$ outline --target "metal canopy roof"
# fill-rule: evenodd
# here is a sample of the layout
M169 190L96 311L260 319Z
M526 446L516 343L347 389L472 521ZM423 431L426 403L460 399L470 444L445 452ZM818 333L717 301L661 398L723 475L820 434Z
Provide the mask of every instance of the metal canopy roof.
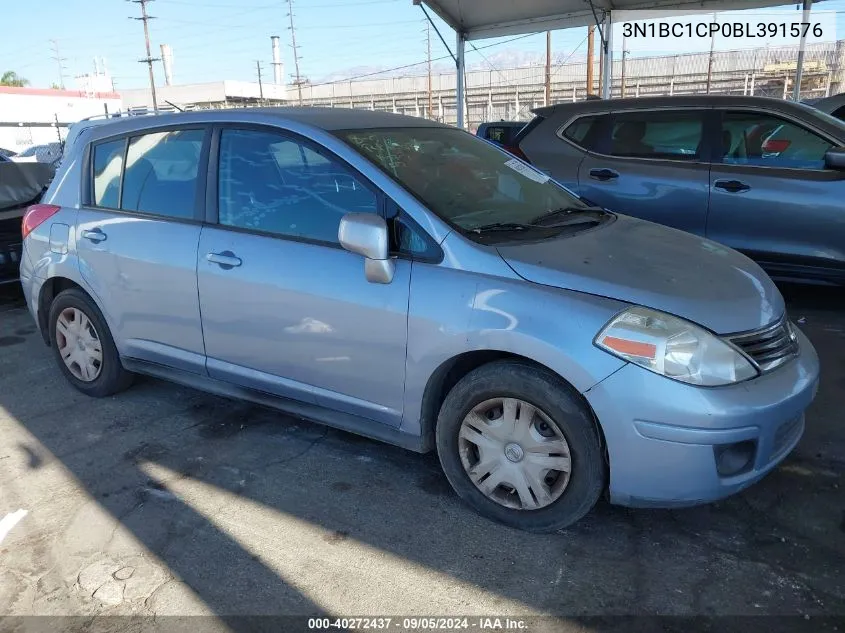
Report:
M589 0L421 0L466 40L470 40L585 26L596 23ZM605 10L619 13L630 10L668 10L681 12L691 10L727 11L788 5L788 0L592 0L598 20L602 20Z

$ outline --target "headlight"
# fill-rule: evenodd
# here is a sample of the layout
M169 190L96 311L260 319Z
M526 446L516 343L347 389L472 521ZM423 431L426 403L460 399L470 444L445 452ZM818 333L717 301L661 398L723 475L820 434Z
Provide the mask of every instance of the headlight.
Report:
M688 321L651 309L637 306L630 308L613 318L596 337L595 345L621 358L669 378L701 386L713 386L730 384L754 377L759 373L746 358L724 341L702 328Z

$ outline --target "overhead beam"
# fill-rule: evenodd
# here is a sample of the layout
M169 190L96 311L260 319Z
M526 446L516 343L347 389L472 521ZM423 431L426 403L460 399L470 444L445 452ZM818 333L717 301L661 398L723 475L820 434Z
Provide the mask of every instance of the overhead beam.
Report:
M457 82L456 95L456 108L457 118L456 123L458 128L463 129L465 128L465 56L465 44L466 40L461 32L457 30L456 35L456 47L457 51L456 60L456 78Z
M603 73L602 80L602 92L601 97L608 100L612 95L613 38L613 20L612 11L606 11L604 15L603 27L602 30L604 34L602 49L603 60L602 69Z
M461 6L470 6L467 0L420 0L456 31L463 31L466 41L495 37L516 35L585 26L595 23L592 11L584 0L558 0L555 13L531 15L531 0L501 2L513 8L514 19L500 19L496 21L472 23L462 15ZM592 0L596 10L606 11L612 9L617 12L616 22L624 21L622 12L647 10L656 11L660 10L681 13L694 10L729 11L782 6L785 0L635 0L623 3L609 0ZM497 0L487 0L477 5L486 8L480 14L495 14L487 8ZM567 12L559 10L571 7Z

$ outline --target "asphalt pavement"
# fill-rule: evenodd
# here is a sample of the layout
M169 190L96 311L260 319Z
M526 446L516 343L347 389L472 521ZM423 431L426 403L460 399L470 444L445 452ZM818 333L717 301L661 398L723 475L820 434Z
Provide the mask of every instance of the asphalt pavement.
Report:
M555 616L556 631L636 631L632 622L615 616L796 616L818 631L837 626L821 616L845 617L845 427L845 292L823 288L785 288L790 313L818 349L822 362L822 387L808 414L805 435L795 452L771 475L742 494L716 504L681 510L627 510L602 503L574 528L549 535L525 534L490 522L469 510L452 492L433 454L419 455L243 403L234 402L143 377L129 391L107 399L91 400L66 384L23 305L19 287L0 287L0 619L0 630L23 630L34 621L7 616L86 616L66 621L68 627L101 622L89 616L156 616L206 614L226 628L246 629L240 615L511 616ZM130 630L138 620L116 618L105 628ZM760 621L768 631L781 619ZM50 620L50 631L66 626Z

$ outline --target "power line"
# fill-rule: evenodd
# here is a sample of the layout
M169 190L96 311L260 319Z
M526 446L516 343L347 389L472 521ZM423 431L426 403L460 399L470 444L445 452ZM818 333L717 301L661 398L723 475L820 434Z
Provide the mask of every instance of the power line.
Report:
M313 87L351 81L405 69L427 64L428 60L399 66L368 73L348 77L341 79L313 84L308 84ZM529 37L536 35L536 33L530 33L511 38L503 41L475 48L476 52L485 49L506 44ZM451 55L444 55L436 58L432 58L432 62L445 60L446 59L451 59Z
M183 0L159 0L168 4L182 5L204 10L208 8L229 8L244 9L245 7L241 4L217 3L195 2L191 2ZM363 5L384 4L396 3L399 0L367 0L363 2L351 2L320 4L308 4L306 8L354 7ZM259 8L277 7L278 3L261 7ZM247 10L253 10L253 7L248 7Z
M61 89L65 89L64 78L64 72L65 68L63 63L67 59L60 56L58 40L54 39L50 40L53 51L52 59L56 61L58 70L59 80L59 86Z
M553 75L559 71L574 55L587 40L589 36L589 32L588 35L584 37L581 41L564 60L558 63L556 62L558 66L556 70L552 73Z
M153 61L159 61L159 58L155 58L151 57L150 39L149 35L148 22L154 16L149 16L146 11L146 3L153 0L127 0L140 5L141 11L141 17L132 19L143 21L146 51L146 58L138 61L148 65L151 94L154 112L158 113L153 66Z

